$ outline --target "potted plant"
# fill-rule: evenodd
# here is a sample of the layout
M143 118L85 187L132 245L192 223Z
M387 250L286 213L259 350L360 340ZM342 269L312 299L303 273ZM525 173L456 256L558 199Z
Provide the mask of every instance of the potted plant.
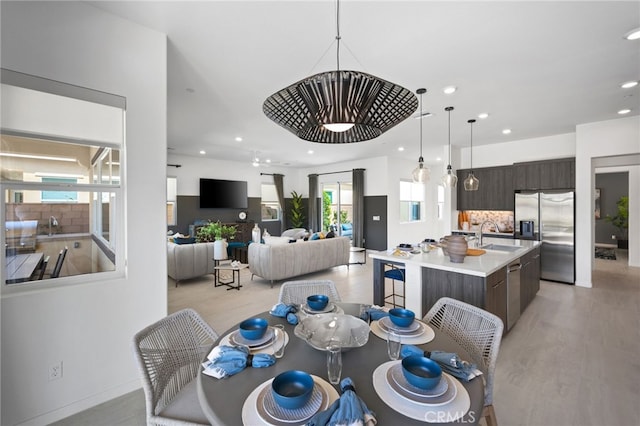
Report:
M200 228L197 233L196 238L197 242L214 242L214 260L224 260L228 258L227 251L227 239L234 239L237 231L237 227L233 225L229 225L229 226L221 224L220 221L210 222Z
M205 225L199 228L196 234L196 242L213 242L216 240L222 240L221 231L221 226L220 222L210 222Z
M619 230L617 239L618 243L618 248L624 249L628 249L628 205L629 201L628 196L622 196L617 202L617 214L613 216L610 215L606 215L605 220L610 223L614 226Z
M290 215L290 221L293 228L302 228L304 224L303 203L302 199L302 195L298 194L295 190L290 193L292 197Z

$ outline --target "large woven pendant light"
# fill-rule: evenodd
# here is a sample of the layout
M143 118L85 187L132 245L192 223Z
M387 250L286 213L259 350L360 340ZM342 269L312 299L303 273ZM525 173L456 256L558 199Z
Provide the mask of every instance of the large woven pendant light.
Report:
M471 119L467 121L470 125L470 171L468 175L464 180L464 191L474 191L478 190L479 186L479 179L474 175L473 170L473 125L476 121L475 119Z
M303 79L269 96L263 104L263 111L267 117L302 139L313 142L336 144L365 141L375 138L406 119L416 111L418 102L416 97L411 91L375 76L358 71L340 70L339 56L340 50L339 0L336 9L337 36L337 70L317 74Z
M445 187L451 188L456 187L457 181L457 176L452 173L451 158L451 111L455 108L451 106L444 109L448 112L448 125L449 129L448 132L449 158L449 162L447 168L447 173L442 177L442 181Z
M423 105L422 96L427 90L423 88L420 88L415 92L420 95L420 118L419 116L420 124L420 154L418 162L418 166L414 169L412 173L413 181L419 183L425 183L429 180L430 172L429 168L425 167L424 164L422 145L423 126L422 122L424 118L422 109Z

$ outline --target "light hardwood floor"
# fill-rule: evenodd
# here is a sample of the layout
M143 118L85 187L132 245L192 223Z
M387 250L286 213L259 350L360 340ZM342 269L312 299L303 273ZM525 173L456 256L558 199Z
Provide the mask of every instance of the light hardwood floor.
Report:
M543 281L539 293L515 326L503 340L498 360L494 390L494 403L499 425L555 426L584 425L631 426L640 424L640 268L627 268L626 251L618 251L618 261L596 259L596 269L593 275L594 288L590 289ZM266 281L256 278L251 282L249 271L242 271L242 291L228 290L224 287L213 288L211 276L183 282L176 288L170 278L168 284L169 313L186 307L194 307L220 334L247 316L267 310L277 301L280 286L276 283L272 289ZM59 426L89 425L94 426L120 425L135 426L145 424L144 395L138 390L55 423ZM344 301L372 301L372 263L362 266L339 267L323 272L300 277L306 279L331 279L336 283Z

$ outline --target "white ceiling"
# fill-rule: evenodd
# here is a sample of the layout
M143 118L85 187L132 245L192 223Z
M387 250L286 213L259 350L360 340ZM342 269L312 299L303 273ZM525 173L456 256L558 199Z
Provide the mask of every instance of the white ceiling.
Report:
M574 132L577 124L619 118L618 109L632 108L630 115L638 115L640 88L621 90L621 82L640 79L640 40L625 41L624 34L640 26L640 2L584 1L552 2L365 1L343 0L340 7L341 49L340 68L367 72L412 90L425 87L423 110L435 113L423 121L425 162L435 165L447 141L447 116L443 108L453 105L451 141L454 147L469 146L469 119L484 111L491 116L474 124L474 146ZM336 6L334 1L126 1L90 1L97 7L168 35L168 145L171 153L196 156L204 149L207 157L249 162L256 151L262 159L270 158L274 164L302 167L384 155L415 160L419 154L419 120L408 119L372 141L337 146L305 142L269 120L262 112L262 102L273 93L309 75L336 69ZM444 95L442 89L452 84L459 89L454 95ZM502 135L503 128L513 129L510 135ZM523 143L523 149L537 149Z

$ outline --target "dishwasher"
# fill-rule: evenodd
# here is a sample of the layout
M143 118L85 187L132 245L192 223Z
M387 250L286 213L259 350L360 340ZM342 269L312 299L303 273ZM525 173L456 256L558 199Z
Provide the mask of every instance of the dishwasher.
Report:
M510 330L512 326L516 323L520 316L520 281L521 267L520 258L508 264L507 269L507 330Z

